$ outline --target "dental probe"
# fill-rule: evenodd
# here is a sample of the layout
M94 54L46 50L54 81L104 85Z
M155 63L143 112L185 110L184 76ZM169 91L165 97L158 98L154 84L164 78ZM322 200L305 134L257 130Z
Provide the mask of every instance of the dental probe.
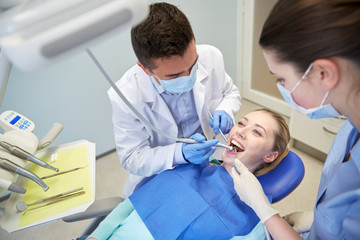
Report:
M51 169L57 172L59 171L59 169L54 167L43 161L35 157L35 156L20 148L4 141L0 141L0 146L4 148L8 151L16 156L26 160L28 160L36 164L46 168Z
M221 129L219 127L219 131L225 142L227 142L227 140ZM208 111L208 113L211 119L214 120L214 119L211 113Z

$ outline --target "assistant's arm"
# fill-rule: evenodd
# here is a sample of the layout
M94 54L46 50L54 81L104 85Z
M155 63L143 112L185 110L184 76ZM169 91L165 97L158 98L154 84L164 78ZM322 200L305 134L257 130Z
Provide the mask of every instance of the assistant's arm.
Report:
M262 189L261 185L255 176L247 169L245 165L241 163L237 158L234 163L236 167L239 172L236 171L234 167L232 170L232 175L234 182L235 189L241 200L251 207L255 212L267 229L268 231L275 240L289 240L302 239L299 234L295 232L289 224L279 215L277 211L273 209Z
M290 240L303 239L279 214L274 215L264 222L264 224L267 230L275 240Z

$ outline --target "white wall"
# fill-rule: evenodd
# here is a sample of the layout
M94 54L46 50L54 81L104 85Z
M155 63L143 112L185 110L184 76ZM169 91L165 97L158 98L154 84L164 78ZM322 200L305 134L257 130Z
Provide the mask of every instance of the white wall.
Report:
M34 132L40 140L51 127L54 122L61 122L65 128L52 145L53 146L78 140L85 139L96 143L98 155L113 149L115 145L111 117L111 108L106 92L109 86L86 53L82 52L44 69L30 73L21 71L13 67L3 101L0 110L2 112L9 109L17 111L34 121L36 126ZM223 52L227 71L236 82L236 18L237 0L222 1L212 0L178 0L168 2L176 5L188 16L193 28L198 44L205 43L216 46ZM126 70L136 63L136 59L133 53L130 41L130 30L126 30L111 38L91 48L93 52L114 80L119 79Z

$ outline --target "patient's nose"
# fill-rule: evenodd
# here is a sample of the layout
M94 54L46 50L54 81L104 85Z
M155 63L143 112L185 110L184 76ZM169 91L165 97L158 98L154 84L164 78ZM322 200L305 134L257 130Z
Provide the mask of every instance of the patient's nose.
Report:
M246 137L246 131L247 131L245 127L244 128L240 128L237 130L237 134L240 138L245 139Z

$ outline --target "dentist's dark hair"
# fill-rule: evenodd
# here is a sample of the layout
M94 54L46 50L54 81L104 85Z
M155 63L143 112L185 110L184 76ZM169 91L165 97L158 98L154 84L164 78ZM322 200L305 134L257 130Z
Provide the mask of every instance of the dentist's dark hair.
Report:
M304 72L311 62L320 59L335 57L340 57L354 62L360 68L360 0L279 0L272 10L263 27L259 41L260 46L266 50L274 51L275 55L280 62L290 62L296 67L298 72Z
M156 67L153 60L164 58L169 58L176 55L183 56L190 44L195 39L193 31L189 21L184 13L175 6L171 4L162 2L163 3L151 3L148 17L143 22L131 29L131 40L134 51L140 63L150 70L156 69Z

